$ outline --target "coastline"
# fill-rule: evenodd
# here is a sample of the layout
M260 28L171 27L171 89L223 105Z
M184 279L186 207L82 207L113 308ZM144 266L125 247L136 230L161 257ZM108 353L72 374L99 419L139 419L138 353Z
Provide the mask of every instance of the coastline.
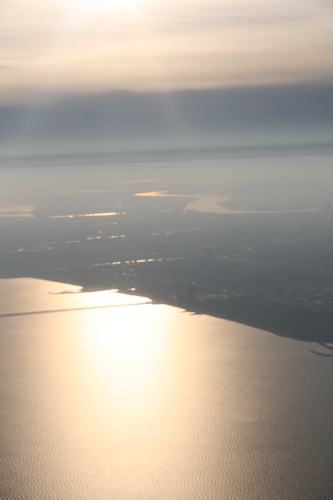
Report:
M223 214L221 215L230 214L250 215L263 214L282 214L305 213L313 213L324 209L319 208L279 210L236 210L222 206L230 200L230 196L210 195L205 195L195 194L191 195L187 194L177 194L160 191L154 191L156 192L136 193L135 196L140 197L160 197L183 198L195 198L194 200L186 204L184 208L184 211L196 210L197 212Z

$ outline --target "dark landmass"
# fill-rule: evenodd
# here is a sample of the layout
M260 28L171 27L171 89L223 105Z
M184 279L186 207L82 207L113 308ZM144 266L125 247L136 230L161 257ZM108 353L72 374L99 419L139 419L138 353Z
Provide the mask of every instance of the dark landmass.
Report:
M116 288L125 293L147 296L155 301L174 305L199 314L207 314L245 324L295 339L323 343L332 343L333 307L333 212L329 205L321 210L312 212L225 214L203 213L192 210L184 210L185 205L195 199L194 190L199 188L188 183L169 184L150 181L149 183L111 183L95 189L75 189L31 192L16 201L22 204L33 201L34 210L32 218L8 217L0 218L1 237L0 246L0 277L5 278L26 276L80 285L84 291ZM162 189L187 194L179 197L135 197L135 193ZM202 184L201 192L209 189ZM223 188L217 185L215 193ZM102 213L110 215L93 216Z

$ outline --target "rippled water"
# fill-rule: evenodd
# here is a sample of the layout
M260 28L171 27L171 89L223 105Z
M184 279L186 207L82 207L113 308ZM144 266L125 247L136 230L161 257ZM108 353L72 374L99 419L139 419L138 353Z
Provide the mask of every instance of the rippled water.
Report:
M6 499L287 499L332 498L332 401L333 359L314 355L309 351L323 349L313 344L281 338L265 332L220 319L190 314L172 307L146 303L146 299L107 292L75 293L76 287L35 280L0 280L0 417L0 497ZM40 311L54 311L41 314L26 314Z

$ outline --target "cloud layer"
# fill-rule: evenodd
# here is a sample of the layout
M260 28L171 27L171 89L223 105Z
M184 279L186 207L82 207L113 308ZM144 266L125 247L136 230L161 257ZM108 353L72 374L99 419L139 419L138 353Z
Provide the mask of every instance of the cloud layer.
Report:
M0 7L0 101L28 100L40 92L97 92L116 90L152 91L207 88L318 81L332 81L333 75L332 51L333 43L333 10L330 2L309 0L289 2L285 0L269 3L256 0L250 3L243 0L198 0L158 1L132 1L133 10L121 8L121 3L114 2L61 0L2 0Z
M333 119L331 111L333 104L332 86L327 85L288 85L290 86L245 87L231 89L199 90L152 93L112 92L94 95L53 96L53 100L22 105L9 105L0 107L0 147L3 154L30 154L40 152L103 152L136 149L183 148L234 146L245 144L327 142L333 135Z

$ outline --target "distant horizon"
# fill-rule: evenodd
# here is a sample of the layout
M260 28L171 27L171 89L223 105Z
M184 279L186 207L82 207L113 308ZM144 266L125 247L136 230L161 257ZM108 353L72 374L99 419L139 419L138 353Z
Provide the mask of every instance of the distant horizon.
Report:
M14 153L6 156L0 155L0 168L6 168L6 166L22 166L22 164L33 162L35 166L39 166L40 162L47 162L47 164L68 164L69 163L89 165L92 160L98 164L111 163L130 163L176 161L186 161L198 159L243 158L279 156L283 157L294 156L302 156L333 155L333 141L318 142L312 143L278 143L247 145L241 144L237 146L221 147L176 148L136 149L130 150L122 149L115 151L101 151L81 152L77 151L65 152L40 153L17 155Z
M333 118L331 111L333 104L333 85L325 83L313 85L307 84L256 86L221 89L139 93L126 91L79 95L53 95L32 103L0 105L0 145L2 157L43 155L94 154L116 154L120 152L219 149L246 147L266 147L270 145L332 144Z

